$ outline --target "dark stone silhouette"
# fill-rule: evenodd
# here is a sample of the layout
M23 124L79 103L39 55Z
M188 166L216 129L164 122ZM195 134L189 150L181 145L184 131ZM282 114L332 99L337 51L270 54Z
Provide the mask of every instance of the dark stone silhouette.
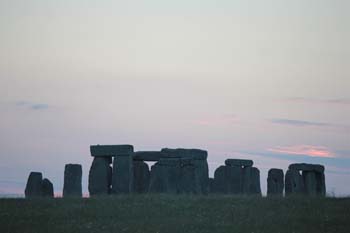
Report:
M64 178L63 197L82 197L82 166L79 164L67 164L65 165Z
M98 195L106 195L110 193L111 191L112 172L112 168L110 166L110 157L94 157L89 173L89 182L88 186L89 192L91 196Z
M267 186L267 195L270 196L283 196L284 184L284 174L282 169L278 169L274 168L268 171Z
M51 181L49 179L45 178L44 180L43 178L42 185L42 196L45 197L49 197L53 198L54 196L54 190L53 185Z
M91 155L94 157L103 156L103 157L108 156L113 156L125 154L129 154L133 152L133 150L134 150L132 145L91 145L90 148Z
M235 159L226 159L225 161L225 165L230 166L248 167L252 167L253 165L253 161L251 160Z
M133 172L134 176L133 181L134 179L133 186L133 191L137 193L144 193L148 192L149 185L150 181L150 173L148 165L145 162L141 161L134 161L133 164Z
M133 156L133 160L136 161L159 161L161 157L162 158L168 156L160 151L136 151L138 152L134 152Z
M29 198L36 197L41 197L42 195L42 173L38 172L31 172L28 178L27 183L25 189L25 197Z
M127 154L119 155L118 155L114 157L113 163L112 184L112 193L131 193L133 189L133 179L134 175L133 170L133 162L132 153Z
M314 195L319 195L324 196L326 188L325 185L324 166L320 165L312 164L298 163L300 164L291 164L286 174L285 183L286 187L285 189L286 195L295 194L304 194L313 196Z
M243 194L256 194L261 195L260 178L260 172L258 168L254 167L244 167L243 170L243 186L242 190Z

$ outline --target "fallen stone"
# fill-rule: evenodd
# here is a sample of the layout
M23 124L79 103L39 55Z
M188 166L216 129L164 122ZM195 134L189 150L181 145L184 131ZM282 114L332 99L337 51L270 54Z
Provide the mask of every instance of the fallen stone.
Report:
M118 155L114 157L113 165L112 182L112 193L131 193L133 188L133 179L134 175L133 170L133 162L132 153L128 154Z
M321 173L325 172L324 171L324 167L323 165L313 164L300 163L297 163L289 165L289 169L291 170L306 171L313 171Z
M118 155L129 154L133 152L133 146L131 145L91 145L90 148L91 155L94 157L103 156L114 156Z
M82 166L79 164L67 164L65 165L64 178L63 197L82 197Z
M272 195L276 195L283 196L284 184L284 174L282 169L270 169L268 173L267 184L267 194L268 196Z
M42 173L38 172L31 172L28 178L27 183L25 189L25 197L28 198L37 197L41 197L42 195Z
M49 197L53 198L54 196L54 190L53 185L51 181L49 179L45 178L44 180L43 178L42 185L42 196L45 197Z
M88 188L90 195L90 196L99 195L106 195L110 193L111 191L112 169L110 166L110 162L109 161L110 157L94 157L94 159L90 168L89 175L89 179Z
M225 165L230 166L248 167L252 167L253 166L253 162L252 160L236 159L226 159L225 161Z
M304 182L302 177L299 171L294 169L288 169L285 176L285 193L286 195L297 194L303 194L304 192Z
M150 173L148 165L145 162L141 161L134 161L133 164L133 170L134 176L133 181L133 191L137 193L144 193L148 192L149 185L150 179Z

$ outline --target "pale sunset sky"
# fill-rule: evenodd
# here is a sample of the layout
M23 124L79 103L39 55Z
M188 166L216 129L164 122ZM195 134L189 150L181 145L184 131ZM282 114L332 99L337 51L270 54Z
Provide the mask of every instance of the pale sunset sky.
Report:
M266 193L267 170L271 168L282 168L285 172L289 164L297 162L325 164L327 192L339 196L350 195L350 1L344 0L167 0L122 1L114 0L0 0L0 194L22 194L30 171L39 171L53 182L56 194L62 192L64 164L79 163L83 166L83 191L87 194L87 178L92 159L89 150L90 144L132 144L136 150L159 150L164 147L200 148L207 150L211 178L217 167L223 164L226 158L252 159L261 172L261 188Z

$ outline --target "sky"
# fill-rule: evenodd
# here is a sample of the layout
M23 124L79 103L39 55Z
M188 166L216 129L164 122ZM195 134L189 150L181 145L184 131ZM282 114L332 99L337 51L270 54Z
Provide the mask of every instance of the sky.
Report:
M350 91L350 2L346 0L250 0L200 0L149 0L145 1L91 0L0 0L0 194L22 194L30 171L40 171L53 182L56 194L62 193L64 165L68 163L80 163L83 167L83 191L87 194L87 178L92 159L88 146L94 144L132 144L136 150L159 150L165 147L201 148L207 150L210 176L228 158L252 159L260 170L262 191L266 192L267 171L271 168L287 169L289 164L299 162L322 164L326 166L326 184L329 195L350 196Z

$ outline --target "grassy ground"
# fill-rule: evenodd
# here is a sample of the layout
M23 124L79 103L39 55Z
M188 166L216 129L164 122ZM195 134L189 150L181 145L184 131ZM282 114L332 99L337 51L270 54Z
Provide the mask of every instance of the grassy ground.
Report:
M155 233L188 232L214 233L223 232L237 233L252 232L256 233L261 232L275 233L279 232L312 233L328 232L345 233L350 232L350 199L322 198L276 198L270 199L266 198L221 196L178 196L156 195L137 195L133 196L121 196L85 199L37 199L33 200L17 199L0 199L0 233L12 233L16 232L25 233L36 232L59 233L120 232L144 233L151 232Z

